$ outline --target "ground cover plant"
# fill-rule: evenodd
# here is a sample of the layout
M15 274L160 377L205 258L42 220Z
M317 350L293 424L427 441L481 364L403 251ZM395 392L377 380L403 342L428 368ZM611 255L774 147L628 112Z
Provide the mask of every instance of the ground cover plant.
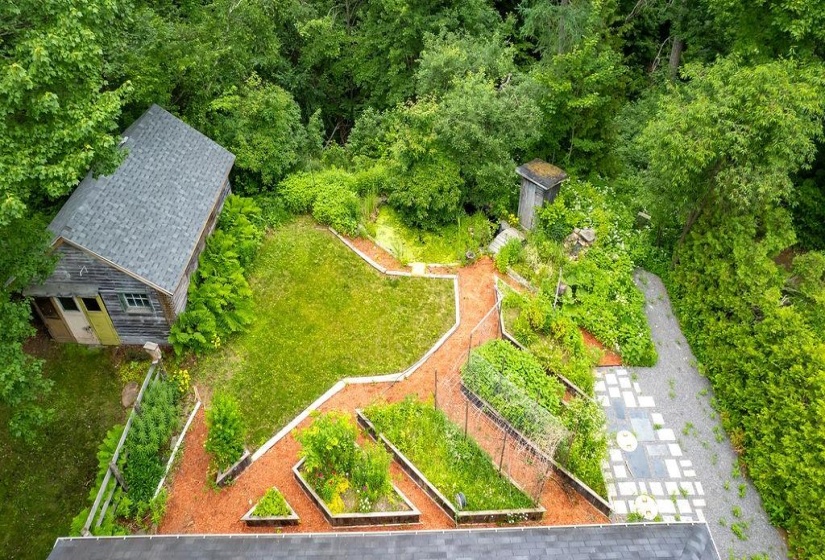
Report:
M471 438L464 436L463 431L430 403L421 402L411 396L400 402L389 404L375 404L365 408L365 413L377 430L402 452L447 499L454 500L457 493L462 492L468 501L465 510L474 511L501 509L515 509L535 507L533 500L516 487L505 477L500 476L489 455Z
M504 292L502 303L502 311L505 327L510 334L536 357L543 367L550 371L565 377L587 394L593 395L595 380L592 370L599 362L599 351L587 345L576 323L553 306L553 301L544 293L534 294L521 294L502 285Z
M596 492L606 498L606 488L600 466L607 457L606 421L601 407L589 399L578 397L562 404L563 387L557 379L547 374L537 358L530 353L518 349L503 340L492 340L473 350L468 361L462 368L462 379L468 388L488 403L517 429Z
M304 460L302 475L324 501L333 514L343 513L404 510L409 508L392 487L389 468L393 457L381 446L369 440L360 447L356 442L358 432L353 420L346 414L334 411L317 416L311 425L298 433L296 438L302 445L300 455Z
M124 411L120 404L121 385L116 374L110 350L84 348L80 346L48 343L38 339L37 355L44 359L43 371L46 378L54 382L53 390L42 402L42 406L54 409L54 418L49 424L35 430L33 445L14 438L5 430L0 433L0 524L4 528L0 533L0 548L4 557L22 560L39 560L46 557L56 537L68 534L72 516L84 507L89 489L94 483L98 463L95 455L99 444L111 426L124 420ZM0 424L5 425L12 412L4 406L0 406Z
M217 351L203 356L190 370L194 379L230 393L239 403L243 420L248 430L247 444L253 447L259 445L337 381L345 377L383 374L401 371L415 362L448 330L455 319L452 281L423 278L392 278L379 274L329 233L309 219L300 218L274 230L265 240L253 265L250 283L257 315L249 330L230 341Z
M273 487L268 489L262 498L256 505L251 514L253 517L285 517L291 515L292 512L281 492L277 488Z
M440 263L458 263L466 261L468 251L478 255L492 240L493 226L484 214L478 213L472 215L460 214L453 223L430 230L424 230L407 225L393 208L387 205L382 205L373 221L367 221L365 227L368 234L374 237L379 244L389 249L402 263L415 262Z

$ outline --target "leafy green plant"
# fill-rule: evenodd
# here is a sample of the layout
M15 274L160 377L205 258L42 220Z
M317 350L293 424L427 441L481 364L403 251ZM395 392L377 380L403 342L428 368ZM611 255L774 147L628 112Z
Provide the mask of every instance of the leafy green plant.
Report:
M208 429L208 434L205 446L206 451L212 456L212 465L219 471L224 470L239 460L244 451L245 434L245 426L243 422L238 404L233 397L226 393L216 393L213 398L209 408L206 413L206 421Z
M493 509L516 509L533 507L533 501L504 477L500 476L490 457L471 438L465 437L463 431L446 417L442 411L435 409L431 403L424 403L409 397L400 402L389 404L376 404L366 408L365 413L379 432L383 434L406 455L439 491L450 499L459 492L463 493L467 500L466 510L473 511Z
M174 431L179 423L179 413L177 405L177 390L175 385L158 377L147 386L140 404L139 412L134 418L124 446L125 464L123 468L123 475L128 488L128 495L134 505L133 512L137 513L137 508L148 505L163 475L170 441Z
M517 239L509 239L500 249L495 258L496 269L502 274L506 273L509 267L519 261L523 256L523 246L521 240Z
M243 332L253 321L252 292L246 279L244 267L250 264L262 240L263 230L260 208L250 199L230 195L227 200L216 230L209 238L199 260L199 266L191 280L186 311L180 315L170 331L169 339L178 354L187 348L199 353L219 347L223 339L234 333Z
M528 348L536 357L544 368L565 377L586 393L592 394L594 385L593 368L598 362L598 351L587 346L581 332L575 322L553 306L553 301L544 294L533 295L521 294L505 288L503 304L505 326L517 340Z
M377 501L392 494L389 467L392 458L386 450L371 442L360 448L356 443L357 428L345 413L333 411L317 416L311 425L298 433L296 437L302 446L300 455L304 460L304 476L330 508L336 513L350 509L364 512L371 511ZM349 506L345 503L345 497L353 504Z
M273 487L268 489L262 498L256 505L251 515L257 517L283 517L291 515L292 512L281 492L277 488Z
M556 413L560 411L565 388L559 380L547 374L542 366L534 356L517 348L504 340L494 340L486 343L474 350L476 354L488 362L501 374L524 389L535 400L549 411Z

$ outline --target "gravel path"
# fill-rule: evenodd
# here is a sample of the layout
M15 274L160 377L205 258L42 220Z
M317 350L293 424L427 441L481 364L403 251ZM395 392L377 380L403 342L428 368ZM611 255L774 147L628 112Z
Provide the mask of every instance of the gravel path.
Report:
M651 368L629 368L634 382L642 394L652 397L655 402L655 413L661 414L663 424L671 428L686 460L690 461L704 492L704 507L699 514L706 519L722 558L747 558L761 553L772 560L788 559L787 549L779 531L770 524L758 494L752 484L739 474L736 455L712 405L713 391L708 380L697 371L696 362L676 320L665 288L657 276L640 270L635 281L646 297L646 313L659 355L658 364Z

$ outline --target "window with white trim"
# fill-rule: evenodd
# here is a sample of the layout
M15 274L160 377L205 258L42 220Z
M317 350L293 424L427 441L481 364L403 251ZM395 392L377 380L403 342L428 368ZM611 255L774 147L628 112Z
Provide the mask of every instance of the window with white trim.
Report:
M119 296L124 311L129 312L144 313L152 311L152 307L151 302L147 294L143 293L121 293Z

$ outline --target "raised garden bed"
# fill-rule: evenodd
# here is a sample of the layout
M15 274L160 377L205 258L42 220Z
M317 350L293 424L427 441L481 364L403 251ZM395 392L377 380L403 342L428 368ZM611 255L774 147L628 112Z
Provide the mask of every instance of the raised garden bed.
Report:
M299 524L299 517L276 488L270 488L260 502L252 507L241 519L247 526L253 527L293 526ZM261 514L262 507L265 511Z
M552 457L601 496L607 496L601 465L607 454L607 443L604 430L605 418L601 406L591 399L579 397L566 402L566 406L560 406L558 395L559 383L543 373L541 364L528 352L518 350L499 339L488 342L473 350L468 361L461 369L462 384L522 435L548 456Z
M240 475L251 463L251 454L246 448L240 458L232 465L224 471L218 472L216 476L216 485L222 487L228 484Z
M457 524L488 523L509 523L521 521L535 521L542 520L545 510L541 505L536 505L510 477L498 473L487 456L488 472L479 472L479 480L490 478L491 483L488 487L494 493L499 490L509 491L510 495L504 498L499 496L500 501L509 500L523 505L523 507L469 510L460 508L456 505L457 497L451 500L395 445L375 427L363 411L357 409L356 413L358 422L373 439L380 442L391 452L402 468ZM475 497L468 494L466 507L471 507ZM473 443L471 448L478 449L477 453L487 455ZM486 476L492 473L492 478Z
M509 436L521 444L534 457L548 465L561 480L565 484L572 488L597 509L607 516L612 515L612 509L607 501L589 486L563 467L554 459L545 453L530 439L515 428L488 403L467 387L462 380L460 385L462 393L480 410L497 425L508 432Z
M322 512L327 521L334 527L350 527L376 525L390 525L414 523L420 522L420 512L394 484L392 487L396 500L390 499L377 504L380 507L395 507L399 509L389 509L385 511L377 511L362 513L353 512L333 513L327 504L304 477L301 470L306 459L302 459L292 468L294 475L306 494Z
M519 294L506 285L502 288L497 281L496 286L497 295L500 305L500 327L503 338L521 350L530 351L538 356L546 372L560 380L572 395L591 398L595 379L592 374L592 368L596 366L599 360L595 352L586 346L583 338L576 340L576 334L581 335L577 327L575 333L568 333L569 339L566 344L561 341L535 331L530 331L530 336L534 338L533 344L526 344L513 333L513 327L521 312L520 306L533 297ZM564 319L553 329L561 333ZM569 371L570 377L560 373L561 368ZM547 360L559 367L548 367ZM575 382L571 377L575 377L580 383ZM555 358L550 358L555 353L557 354Z

